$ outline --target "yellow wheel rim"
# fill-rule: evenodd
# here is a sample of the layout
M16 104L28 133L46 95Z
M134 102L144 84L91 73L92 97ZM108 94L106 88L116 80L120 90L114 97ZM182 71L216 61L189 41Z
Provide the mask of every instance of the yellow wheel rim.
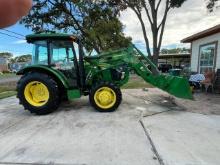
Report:
M36 81L31 81L33 82L29 82L26 86L24 91L24 95L27 102L33 106L38 107L45 105L48 102L49 98L49 93L48 89L42 82Z
M111 88L107 87L103 87L99 89L95 92L94 98L96 105L103 109L108 109L113 107L116 102L117 96L116 98L116 93Z

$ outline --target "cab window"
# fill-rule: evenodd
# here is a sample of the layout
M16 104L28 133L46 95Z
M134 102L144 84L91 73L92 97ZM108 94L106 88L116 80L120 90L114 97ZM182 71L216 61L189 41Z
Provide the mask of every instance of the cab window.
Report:
M53 66L54 64L57 69L61 69L65 70L70 69L74 66L74 62L73 46L72 42L66 41L53 41L52 43L51 41L50 47L51 59L51 63Z
M48 55L47 46L47 42L45 41L36 41L34 44L33 50L32 63L35 64L39 64L48 65Z

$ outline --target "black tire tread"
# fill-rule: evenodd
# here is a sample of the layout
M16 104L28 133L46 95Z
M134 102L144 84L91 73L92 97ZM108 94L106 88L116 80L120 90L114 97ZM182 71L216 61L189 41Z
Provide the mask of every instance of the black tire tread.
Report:
M102 112L113 112L118 108L122 101L122 94L120 88L113 83L109 82L104 81L97 83L92 87L92 89L90 91L89 98L91 106L94 107L97 111ZM108 109L103 109L96 105L95 101L94 100L94 96L95 92L100 88L105 86L108 87L109 87L115 91L117 99L116 98L116 102L114 106Z
M60 101L59 94L59 90L58 86L56 82L53 78L46 74L35 72L31 72L24 74L18 82L17 85L17 97L19 100L19 102L24 108L32 113L39 115L45 115L50 113L57 109L59 105ZM47 104L41 107L35 107L29 104L26 100L23 93L25 87L27 83L35 80L42 80L44 83L50 89L50 93L52 91L53 94L50 94L50 96L49 100ZM52 95L52 100L51 98ZM50 85L47 85L48 84Z

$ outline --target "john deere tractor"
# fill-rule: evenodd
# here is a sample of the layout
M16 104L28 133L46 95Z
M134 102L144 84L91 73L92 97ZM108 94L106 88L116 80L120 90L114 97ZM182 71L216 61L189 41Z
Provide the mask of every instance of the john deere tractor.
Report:
M72 35L52 33L40 33L26 36L26 40L34 46L32 58L32 65L24 68L17 73L19 75L23 75L17 85L17 96L24 108L35 114L41 115L50 113L58 108L62 100L72 100L89 95L89 99L92 107L101 112L111 112L116 110L122 101L122 94L120 88L122 86L128 82L130 72L132 71L149 83L177 97L188 99L192 99L192 96L189 85L186 79L179 77L175 77L161 74L151 60L133 45L127 48L95 55L87 56L85 55L83 46L80 39Z

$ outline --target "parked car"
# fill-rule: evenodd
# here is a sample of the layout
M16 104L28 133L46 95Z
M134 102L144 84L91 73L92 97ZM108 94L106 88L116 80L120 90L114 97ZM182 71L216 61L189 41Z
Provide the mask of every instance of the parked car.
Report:
M167 73L171 68L172 70L172 65L170 64L159 64L159 65L158 69L163 73Z
M182 72L182 69L174 68L176 69L171 69L169 70L169 74L173 76L180 76Z

